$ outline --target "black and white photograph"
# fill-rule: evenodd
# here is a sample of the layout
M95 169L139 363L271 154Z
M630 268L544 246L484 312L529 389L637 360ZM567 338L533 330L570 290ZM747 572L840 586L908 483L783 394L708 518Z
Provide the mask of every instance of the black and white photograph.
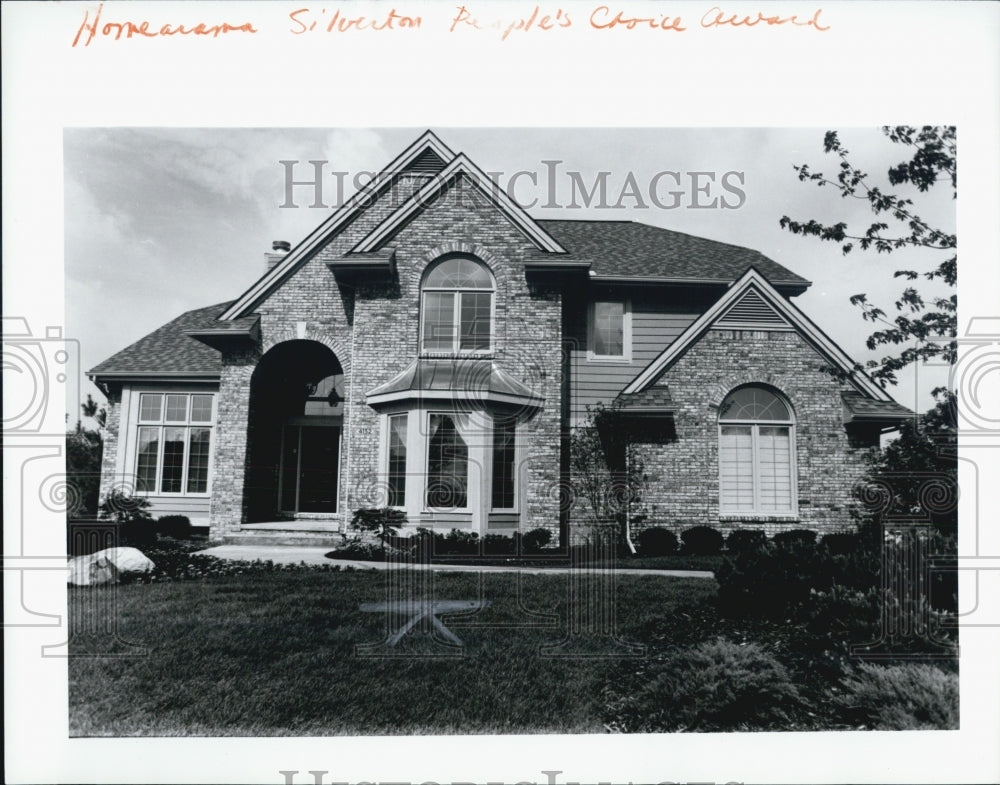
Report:
M17 781L535 781L947 781L948 767L917 758L988 741L997 721L995 659L997 570L991 520L1000 323L985 206L997 203L982 120L947 111L784 114L690 112L690 120L589 111L560 123L558 111L504 122L473 93L468 117L408 110L390 122L377 99L354 117L286 103L273 74L259 86L267 111L199 122L195 112L80 111L44 128L59 186L44 197L61 222L38 242L58 249L61 318L4 300L4 320L6 556L8 638L29 639L7 660L6 684L32 661L51 691L37 703L55 707L54 759L35 770L19 752ZM635 30L669 36L727 34L798 41L836 29L838 5L781 14L667 5L449 8L356 3L299 9L266 2L267 17L311 58L320 35L358 47L410 37L392 57L406 59L421 28L436 20L464 58L479 40L493 58L588 25L590 36ZM72 52L104 74L122 45L193 51L215 39L239 61L260 32L262 52L287 51L244 4L164 4L75 3L66 17ZM4 267L4 290L43 293L47 275L18 258ZM956 780L989 782L989 761L967 760ZM15 248L25 248L25 229L5 198ZM353 78L381 84L386 63ZM870 751L881 747L894 762L885 772ZM335 94L310 72L317 99ZM779 773L772 758L789 748L789 763ZM818 754L837 758L826 770L813 769ZM22 679L12 701L31 700ZM120 754L118 774L101 755Z

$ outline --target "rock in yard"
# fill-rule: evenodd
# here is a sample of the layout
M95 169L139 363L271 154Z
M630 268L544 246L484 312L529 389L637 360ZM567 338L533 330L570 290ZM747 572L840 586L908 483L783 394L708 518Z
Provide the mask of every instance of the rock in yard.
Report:
M140 572L145 574L154 568L155 564L136 548L128 547L118 547L103 550L84 556L70 558L68 562L68 584L81 586L98 585L117 582L120 574Z

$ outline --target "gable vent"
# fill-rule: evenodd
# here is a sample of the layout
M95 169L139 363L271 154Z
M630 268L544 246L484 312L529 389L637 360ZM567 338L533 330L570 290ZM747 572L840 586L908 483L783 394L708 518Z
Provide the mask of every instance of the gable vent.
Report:
M428 149L423 152L402 171L413 174L435 175L444 169L445 163L440 157L431 150Z
M790 326L786 320L753 289L750 289L716 321L716 326L725 327L751 326L757 327L786 328Z

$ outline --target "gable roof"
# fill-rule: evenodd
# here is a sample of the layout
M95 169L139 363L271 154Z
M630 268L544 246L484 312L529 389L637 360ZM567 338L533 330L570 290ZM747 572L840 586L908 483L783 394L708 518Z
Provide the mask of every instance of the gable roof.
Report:
M218 378L221 370L220 352L187 335L187 331L196 331L217 326L216 318L232 303L226 302L186 312L103 361L87 372L94 381L101 378L148 376L172 376Z
M420 174L433 173L439 163L452 160L455 154L432 132L428 130L381 171L366 187L361 189L286 255L283 260L261 277L220 315L220 320L230 320L246 314L265 296L323 247L329 239L350 224L372 198L384 192L398 176L408 171L413 171Z
M855 363L826 334L774 288L760 272L751 267L728 291L685 330L624 389L623 394L628 395L640 392L653 384L657 378L684 354L688 348L692 345L736 303L752 290L831 363L843 372L852 385L865 395L877 401L891 402L892 398L862 371L855 369Z
M463 176L507 219L542 251L553 253L565 253L565 249L555 240L519 205L504 190L500 188L463 153L458 155L440 172L415 193L356 245L352 251L361 253L376 251L410 220L447 189L451 187Z
M536 221L569 251L568 260L584 260L590 263L591 280L610 282L627 279L636 281L690 283L732 283L753 265L772 285L788 294L799 294L811 285L810 281L799 276L755 250L631 221L579 220L557 220L543 219Z

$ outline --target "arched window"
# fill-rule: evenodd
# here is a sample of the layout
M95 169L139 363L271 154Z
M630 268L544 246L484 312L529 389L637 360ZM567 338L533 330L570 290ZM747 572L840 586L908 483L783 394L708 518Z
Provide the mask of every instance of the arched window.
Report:
M733 391L723 400L719 413L720 514L783 515L795 514L796 492L794 461L794 418L790 407L778 394L762 386L744 386Z
M480 262L466 257L450 257L435 263L426 271L422 286L421 352L464 353L487 352L492 348L492 317L495 286L493 277L488 268Z

